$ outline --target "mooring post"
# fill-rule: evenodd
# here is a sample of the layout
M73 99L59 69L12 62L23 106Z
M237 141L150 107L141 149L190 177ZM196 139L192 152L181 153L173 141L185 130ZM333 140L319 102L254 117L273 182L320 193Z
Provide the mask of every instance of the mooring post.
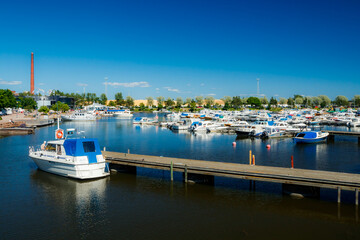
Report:
M249 165L251 165L252 159L252 153L250 149L249 151Z
M291 157L291 168L294 168L294 164L293 155Z
M171 177L171 181L173 181L173 162L171 161L170 169Z
M253 155L253 165L255 165L255 155Z
M128 154L130 154L130 149L128 149Z
M359 194L359 190L357 187L355 190L355 205L358 206Z
M341 203L341 189L342 188L338 187L338 197L337 202L340 203Z
M188 176L187 169L187 165L185 165L184 174L185 183L189 182L188 181Z

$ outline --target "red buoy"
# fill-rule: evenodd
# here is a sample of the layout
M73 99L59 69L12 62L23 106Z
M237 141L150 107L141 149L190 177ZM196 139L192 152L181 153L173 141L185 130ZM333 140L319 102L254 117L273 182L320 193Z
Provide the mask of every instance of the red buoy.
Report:
M271 149L271 146L269 144L265 147L268 149Z

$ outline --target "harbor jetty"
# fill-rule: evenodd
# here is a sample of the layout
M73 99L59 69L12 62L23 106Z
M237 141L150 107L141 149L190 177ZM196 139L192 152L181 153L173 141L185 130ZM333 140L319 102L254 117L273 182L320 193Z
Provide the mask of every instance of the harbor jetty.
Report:
M19 122L12 122L0 123L0 136L20 135L34 134L34 128L30 127L26 127L26 126L25 122L21 121L17 121Z
M135 172L137 167L164 170L170 171L171 181L173 181L173 172L183 172L185 183L191 178L202 179L209 184L214 183L214 177L223 177L243 179L254 181L260 181L280 183L285 187L292 186L299 186L303 188L310 188L318 192L322 188L337 189L338 197L338 203L341 203L341 190L355 191L355 204L358 205L358 198L360 186L360 174L354 174L339 172L299 169L293 168L293 161L290 168L262 166L255 165L255 156L249 154L249 164L244 164L187 159L173 158L158 156L141 155L126 153L103 151L103 155L105 159L110 165L110 169L115 169L119 166L123 166L128 170Z

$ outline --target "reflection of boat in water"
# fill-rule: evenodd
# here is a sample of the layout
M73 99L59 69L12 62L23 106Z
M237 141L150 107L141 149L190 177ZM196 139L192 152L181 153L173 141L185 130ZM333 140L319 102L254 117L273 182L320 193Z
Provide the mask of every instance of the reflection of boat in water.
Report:
M45 145L45 141L40 150L35 150L32 146L29 150L29 154L40 170L67 177L82 179L88 179L104 177L109 175L108 167L102 155L97 139L91 138L81 138L77 137L69 139L68 136L70 136L77 133L75 129L67 129L68 134L67 138L63 140L63 131L60 129L56 130L56 139L58 140L50 141Z
M330 133L318 131L307 131L305 132L301 132L297 134L294 138L295 143L314 143L321 142L326 140L329 134Z
M97 211L100 206L102 205L100 199L104 198L105 192L109 178L104 178L88 181L81 181L74 179L65 178L61 177L41 171L35 171L31 176L32 183L36 185L43 190L42 194L47 197L42 199L50 199L49 203L50 202L58 206L64 204L68 207L70 207L69 204L77 209L89 209L90 206L93 211ZM93 204L98 202L99 206L94 207Z

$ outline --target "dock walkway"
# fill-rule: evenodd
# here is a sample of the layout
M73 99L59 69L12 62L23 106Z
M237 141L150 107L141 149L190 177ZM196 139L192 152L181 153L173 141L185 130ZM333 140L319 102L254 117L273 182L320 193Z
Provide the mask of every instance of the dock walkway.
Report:
M355 191L356 199L355 201L358 205L358 192L360 188L360 174L354 174L348 173L313 170L263 166L222 162L185 159L133 154L114 152L104 151L103 154L107 162L111 164L116 164L128 166L167 170L181 172L188 174L198 174L208 176L215 176L237 178L258 181L275 182L279 183L297 185L313 187L324 188L338 189L338 201L340 201L340 190L346 190Z

